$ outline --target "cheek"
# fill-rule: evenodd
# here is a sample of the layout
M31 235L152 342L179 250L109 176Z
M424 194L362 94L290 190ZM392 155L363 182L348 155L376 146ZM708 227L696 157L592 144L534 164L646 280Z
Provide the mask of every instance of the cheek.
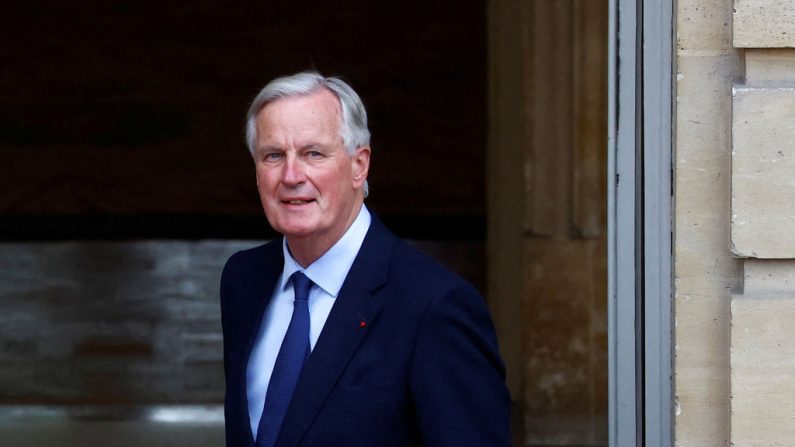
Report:
M323 179L321 187L328 199L335 201L339 200L346 194L346 190L350 187L350 181L344 176L329 176Z
M262 168L257 168L255 175L258 188L261 192L268 190L270 185L272 185L274 176L272 171L269 171Z
M272 186L267 180L257 177L257 190L258 194L263 205L274 204L277 200L277 195L274 188Z

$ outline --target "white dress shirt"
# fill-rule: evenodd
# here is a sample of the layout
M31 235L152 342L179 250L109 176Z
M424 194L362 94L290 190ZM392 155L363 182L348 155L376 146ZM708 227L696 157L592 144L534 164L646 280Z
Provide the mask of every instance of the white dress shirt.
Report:
M371 216L363 204L360 212L345 234L324 254L305 269L300 266L289 253L286 238L283 239L284 267L262 319L259 331L248 362L246 379L248 408L252 433L256 437L270 379L282 341L287 331L293 310L294 291L289 279L294 272L301 271L313 282L309 295L308 302L310 317L310 348L313 349L323 328L337 296L355 258L358 253L371 222Z

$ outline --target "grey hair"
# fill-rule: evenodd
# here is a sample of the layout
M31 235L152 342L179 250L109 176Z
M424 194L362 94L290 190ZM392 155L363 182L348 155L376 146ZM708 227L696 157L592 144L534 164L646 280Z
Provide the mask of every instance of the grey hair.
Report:
M341 115L340 132L347 153L352 156L356 154L356 148L370 145L370 136L366 110L359 96L350 85L338 77L326 77L315 71L306 71L295 74L277 78L268 83L257 95L248 110L246 122L246 140L250 154L254 155L257 139L256 118L260 111L269 103L281 98L285 98L308 95L324 88L328 90L338 98L341 108ZM366 180L363 187L364 197L368 196L369 188Z

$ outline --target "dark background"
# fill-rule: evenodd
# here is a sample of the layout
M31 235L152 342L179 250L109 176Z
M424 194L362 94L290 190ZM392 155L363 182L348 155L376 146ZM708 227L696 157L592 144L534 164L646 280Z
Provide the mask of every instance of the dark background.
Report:
M0 27L0 234L5 239L270 237L256 194L253 167L243 141L244 116L251 98L271 78L310 68L346 78L362 96L370 114L373 152L368 205L401 235L418 239L483 239L485 223L486 71L485 3L481 1L326 2L218 1L115 1L43 2L3 1Z
M484 222L486 133L485 4L481 2L401 2L111 1L43 2L14 0L0 5L0 300L0 405L133 406L161 404L217 404L223 400L222 344L217 293L222 265L232 253L274 236L260 208L252 163L243 139L244 118L250 101L270 78L310 68L346 77L363 98L370 113L373 151L368 204L394 231L453 268L482 290L485 284Z

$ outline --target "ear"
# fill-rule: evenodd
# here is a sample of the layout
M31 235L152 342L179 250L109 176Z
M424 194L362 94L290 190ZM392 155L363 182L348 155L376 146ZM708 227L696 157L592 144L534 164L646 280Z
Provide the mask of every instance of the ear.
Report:
M368 176L371 151L370 147L367 146L357 147L355 154L351 158L353 177L353 186L357 189L362 187Z

